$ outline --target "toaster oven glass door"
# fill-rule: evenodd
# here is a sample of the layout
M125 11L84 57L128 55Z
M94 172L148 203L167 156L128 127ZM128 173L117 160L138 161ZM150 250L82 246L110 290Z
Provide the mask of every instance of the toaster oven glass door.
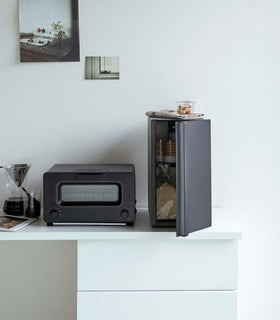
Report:
M70 183L63 183L58 186L58 203L62 206L97 206L95 205L110 206L119 205L121 202L121 186L116 183Z

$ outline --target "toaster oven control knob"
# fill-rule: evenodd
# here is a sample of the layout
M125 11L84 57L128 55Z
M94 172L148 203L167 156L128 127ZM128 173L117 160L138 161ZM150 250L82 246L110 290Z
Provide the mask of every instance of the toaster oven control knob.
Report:
M53 210L50 212L50 216L53 220L57 218L58 214L59 213L55 210Z
M129 212L126 210L122 210L121 213L121 218L124 219L128 218L129 216Z

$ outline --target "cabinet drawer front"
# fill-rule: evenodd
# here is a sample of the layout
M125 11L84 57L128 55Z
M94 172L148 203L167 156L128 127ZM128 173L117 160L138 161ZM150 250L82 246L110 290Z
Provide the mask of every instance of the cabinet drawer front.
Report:
M141 240L127 241L123 240L115 241L78 241L78 291L98 291L127 290L131 291L144 290L233 290L237 288L237 241L233 240L193 240L175 239L177 240L155 241L146 241Z
M78 320L90 320L94 319L103 320L132 320L155 319L165 320L176 319L199 320L237 320L237 302L236 293L232 291L226 292L203 292L199 291L195 292L187 291L189 292L98 292L78 293Z

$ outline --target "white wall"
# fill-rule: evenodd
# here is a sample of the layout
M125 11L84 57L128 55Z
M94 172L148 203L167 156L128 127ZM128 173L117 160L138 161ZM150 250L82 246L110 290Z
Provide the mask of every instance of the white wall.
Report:
M280 2L276 0L182 0L102 1L80 0L80 24L81 62L19 64L18 25L17 0L1 0L0 5L0 22L2 38L0 66L1 109L0 144L0 163L27 161L32 163L31 182L34 186L41 186L43 172L55 162L134 162L137 169L137 198L140 206L147 205L146 118L144 114L146 110L175 105L175 100L192 99L197 101L197 109L212 119L213 187L214 204L222 205L235 214L245 236L241 243L240 268L240 320L278 319L280 314L277 302L280 283L279 234L278 228L280 221L278 200L280 188L279 116L280 36ZM84 81L84 56L105 56L120 56L120 81Z

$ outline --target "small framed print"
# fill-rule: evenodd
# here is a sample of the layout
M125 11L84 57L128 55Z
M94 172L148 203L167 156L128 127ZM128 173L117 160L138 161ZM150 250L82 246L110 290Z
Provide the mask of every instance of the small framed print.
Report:
M85 79L102 80L119 80L120 78L120 72L119 57L117 56L87 56L86 58L85 69Z

